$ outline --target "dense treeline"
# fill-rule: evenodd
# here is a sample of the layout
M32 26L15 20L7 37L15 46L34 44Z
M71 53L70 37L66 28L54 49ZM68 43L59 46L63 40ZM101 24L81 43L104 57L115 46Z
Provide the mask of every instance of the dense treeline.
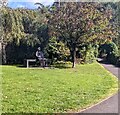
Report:
M2 20L3 30L3 36L4 42L6 42L7 43L5 49L6 47L6 59L7 63L22 63L24 59L29 58L34 58L34 53L36 49L35 48L39 46L40 46L43 48L44 48L48 38L48 30L47 26L43 23L38 11L34 10L22 9L14 9L8 8L4 7L6 8L2 8L2 13L3 11L2 18L3 16ZM3 61L4 63L4 60Z
M103 4L99 5L99 7L94 6L89 4L85 4L85 8L83 4L83 10L81 10L82 16L76 21L71 19L75 19L76 16L76 19L79 13L75 11L75 8L79 8L78 6L72 8L73 13L72 18L70 18L68 14L64 12L66 7L68 10L71 6L62 4L61 9L60 11L56 2L51 8L49 7L45 7L43 6L36 10L32 10L17 8L19 9L12 9L7 7L3 7L1 8L2 16L2 29L3 27L2 35L3 35L1 39L5 44L5 49L3 53L3 55L5 55L3 59L3 63L11 64L18 63L23 63L24 59L31 58L35 58L35 51L39 45L44 53L45 57L50 58L53 62L52 61L53 64L56 60L58 61L62 61L62 60L75 62L76 61L80 62L81 63L90 63L94 61L98 55L98 46L102 43L104 43L107 38L108 35L111 36L117 45L119 40L117 36L116 37L116 33L118 22L118 18L117 20L116 14L119 13L119 4L109 3L103 5ZM94 22L90 26L92 18L88 22L86 17L84 16L87 16L90 18L89 12L89 8L93 8L95 10L91 11L91 15L95 13L96 11L96 15L94 15L94 21L96 18L96 22ZM75 31L69 29L71 28L68 27L67 29L63 28L63 23L68 25L65 26L72 26ZM68 16L68 18L71 22L69 25L66 19L65 21L62 13L64 13L64 15ZM82 28L78 26L77 21L78 21L84 22L83 23ZM105 11L108 16L105 21L105 15L104 15ZM74 42L76 48L75 48L74 47L73 42L71 42L71 37ZM58 16L63 17L58 20ZM82 36L75 36L79 34L82 34ZM112 13L106 11L111 11L112 8ZM103 16L104 17L99 18L97 18L101 16ZM95 25L97 29L95 31ZM68 36L72 34L72 36L68 37ZM108 27L110 29L105 29ZM86 12L86 14L86 15L83 13ZM83 20L81 21L81 19L85 19ZM60 27L60 29L58 28L56 27ZM73 31L73 33L69 32ZM73 40L77 40L76 42ZM75 49L75 50L73 53L73 50ZM82 30L87 29L84 31ZM86 11L84 10L86 8ZM66 23L63 22L66 21ZM77 57L77 59L74 58ZM100 8L102 9L97 9ZM57 26L56 24L57 21ZM81 29L80 31L78 30ZM104 28L104 33L103 31Z
M108 62L118 66L120 66L120 30L119 32L120 28L120 2L114 3L110 2L112 3L107 3L105 4L108 8L112 10L113 14L113 17L110 23L112 24L114 29L117 31L116 36L113 40L113 38L108 40L107 39L105 43L100 45L99 49L100 49L99 53L100 57L102 52L103 55L106 55L106 59Z

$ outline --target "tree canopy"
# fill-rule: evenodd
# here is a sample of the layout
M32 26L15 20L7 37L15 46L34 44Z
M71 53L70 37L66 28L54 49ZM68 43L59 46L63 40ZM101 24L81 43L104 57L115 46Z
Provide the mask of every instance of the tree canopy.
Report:
M4 5L1 8L1 17L0 19L2 23L1 24L2 31L1 40L3 37L3 41L7 42L6 50L7 54L7 57L10 62L20 62L17 60L23 60L27 58L33 57L33 55L37 47L40 46L43 51L48 58L55 59L55 57L58 61L65 60L72 61L75 68L76 58L82 58L83 62L84 62L88 59L97 57L98 52L97 51L99 44L104 43L109 36L114 39L115 43L120 39L116 37L119 33L119 26L117 26L119 21L118 19L119 15L119 9L120 3L104 3L80 2L76 3L74 2L66 3L62 2L60 6L57 2L50 6L45 6L39 3L36 3L41 6L38 9L32 10L20 8L16 9L12 9Z
M75 3L76 2L71 3L67 2L69 3L64 3L59 7L56 8L56 10L54 10L50 17L49 24L52 30L53 30L52 34L54 37L54 35L59 37L63 39L63 41L67 42L68 45L71 51L71 54L73 63L73 67L75 67L76 53L76 49L79 45L86 44L90 44L88 43L95 41L93 40L105 39L115 33L113 31L109 22L112 17L111 10L106 9L102 4L96 3L83 3L79 2Z

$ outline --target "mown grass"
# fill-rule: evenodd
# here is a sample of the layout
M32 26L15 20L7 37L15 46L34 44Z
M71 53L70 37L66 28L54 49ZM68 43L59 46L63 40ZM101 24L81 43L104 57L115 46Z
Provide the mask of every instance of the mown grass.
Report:
M102 67L97 63L93 63L95 64L82 65L78 65L75 69L70 68L68 69L31 69L21 68L14 66L3 66L2 68L3 72L2 85L2 91L3 95L2 104L2 109L3 113L19 113L23 112L28 113L35 113L50 112L48 113L57 112L61 112L76 111L84 108L94 103L98 102L102 99L116 92L117 90L117 80L113 75L108 72Z

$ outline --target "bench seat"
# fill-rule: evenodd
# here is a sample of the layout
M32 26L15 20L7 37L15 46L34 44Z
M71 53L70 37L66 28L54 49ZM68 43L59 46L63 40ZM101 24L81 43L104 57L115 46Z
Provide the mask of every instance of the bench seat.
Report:
M28 62L37 62L37 59L26 59L27 64L27 68L31 67L30 66L30 63ZM40 60L44 60L46 63L47 66L48 59L44 58Z

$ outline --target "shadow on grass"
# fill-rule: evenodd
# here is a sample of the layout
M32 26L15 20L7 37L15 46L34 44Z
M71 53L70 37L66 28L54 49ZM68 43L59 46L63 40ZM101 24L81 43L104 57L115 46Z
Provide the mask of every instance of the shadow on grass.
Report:
M52 66L52 67L60 69L69 69L73 67L61 66Z
M70 67L71 66L66 67L68 66L59 66L51 65L43 67L35 65L36 66L30 66L29 68L37 68L35 69L39 68L50 69L68 69L72 68L72 66ZM25 65L15 65L16 67L21 68L27 68Z
M16 65L16 67L22 68L26 68L26 66L24 65Z
M36 65L32 65L34 66L29 66L29 68L48 68L48 66L43 67ZM23 65L16 65L16 67L21 68L27 68L27 66Z

